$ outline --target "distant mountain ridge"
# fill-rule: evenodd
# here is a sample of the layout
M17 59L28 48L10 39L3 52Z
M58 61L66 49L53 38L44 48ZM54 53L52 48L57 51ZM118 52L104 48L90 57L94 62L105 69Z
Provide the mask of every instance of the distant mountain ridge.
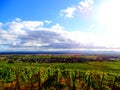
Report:
M78 51L72 50L74 51L71 50L67 50L69 51L8 51L0 52L0 54L104 54L102 55L106 54L110 55L108 54L113 55L120 55L120 52L114 51Z

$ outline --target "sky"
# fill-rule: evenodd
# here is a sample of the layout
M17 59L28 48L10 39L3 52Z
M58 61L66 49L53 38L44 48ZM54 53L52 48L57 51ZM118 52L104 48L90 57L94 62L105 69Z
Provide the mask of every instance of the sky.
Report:
M84 50L103 51L101 50L108 51L120 51L120 9L119 11L120 5L119 6L120 0L0 0L0 52L9 51L41 51L72 50Z

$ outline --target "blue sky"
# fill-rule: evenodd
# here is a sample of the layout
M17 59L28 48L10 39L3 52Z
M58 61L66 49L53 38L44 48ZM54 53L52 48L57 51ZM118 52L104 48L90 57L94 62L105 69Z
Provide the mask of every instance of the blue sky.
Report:
M57 1L59 0L0 0L0 9L1 7L0 13L1 13L3 18L1 18L1 21L5 22L3 21L8 20L12 20L17 17L19 17L25 20L44 20L49 19L54 20L57 16L58 15L60 10L66 8L68 6L73 4L73 5L77 3L75 2L79 0L71 0L73 1L66 0L62 1L64 0L60 1L62 0Z
M120 39L119 41L120 35L119 36L120 30L120 16L119 5L120 1L118 0L65 0L0 0L0 51L22 51L26 50L31 51L47 50L51 51L56 50L112 50L119 51L120 49Z

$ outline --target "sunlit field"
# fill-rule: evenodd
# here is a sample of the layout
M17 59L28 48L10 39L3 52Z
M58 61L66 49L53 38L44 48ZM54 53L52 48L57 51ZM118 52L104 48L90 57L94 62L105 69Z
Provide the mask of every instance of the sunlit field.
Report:
M0 67L0 90L119 90L120 88L120 64L119 57L107 56L97 56L91 55L93 56L81 55L76 55L78 56L72 55L52 55L54 56L48 55L8 55L6 56L1 56ZM67 60L71 60L73 62L66 62ZM106 58L109 60L103 60L103 58L106 59ZM41 59L42 61L42 62L40 61ZM48 61L49 59L50 61L50 62ZM82 62L79 61L82 60Z

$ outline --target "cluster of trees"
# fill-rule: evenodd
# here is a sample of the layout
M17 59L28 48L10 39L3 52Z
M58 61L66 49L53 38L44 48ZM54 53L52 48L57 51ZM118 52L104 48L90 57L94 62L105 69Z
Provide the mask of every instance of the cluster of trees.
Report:
M72 56L67 55L61 56L63 55L10 55L12 56L7 56L6 59L7 60L11 63L14 61L19 62L34 62L43 63L41 62L50 63L57 63L55 62L60 63L70 63L79 62L77 63L83 62L87 62L98 61L102 62L103 61L115 61L119 60L119 57L115 57L109 56L110 57L106 56L82 56L78 55L80 56L70 55Z

